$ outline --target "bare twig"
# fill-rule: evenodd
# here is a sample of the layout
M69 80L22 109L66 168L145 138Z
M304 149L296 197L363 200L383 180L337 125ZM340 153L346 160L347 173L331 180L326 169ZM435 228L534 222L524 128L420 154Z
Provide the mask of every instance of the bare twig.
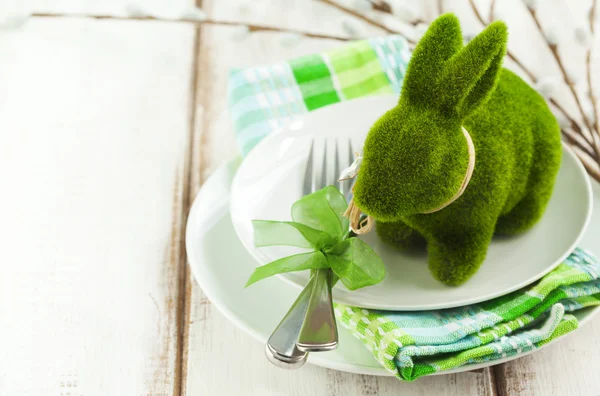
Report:
M384 0L367 0L370 2L371 6L374 10L382 12L388 14L393 14L394 12L393 8L389 3ZM417 18L416 19L405 21L407 20L404 20L405 22L414 26L418 25L420 23L424 23L423 19Z
M589 147L593 147L593 143L588 136L583 133L583 131L579 125L566 111L557 101L552 98L549 98L548 101L557 109L568 119L570 123L572 128L579 134L580 134L585 141L591 146Z
M371 18L367 17L358 11L355 10L340 4L333 0L319 0L347 14L357 18L365 22L366 23L379 28L389 33L396 34L400 34L404 36L407 41L412 44L417 44L414 40L410 39L406 33L398 31L391 29L382 23Z
M589 24L591 33L593 34L595 33L594 29L595 31L594 23L595 25L595 17L597 9L597 4L598 4L597 0L593 0L591 8L589 14Z
M594 125L595 131L591 131L596 144L598 140L598 136L593 133L600 134L600 133L596 99L593 90L591 75L591 46L586 53L586 69L588 89L591 102L593 107L594 115ZM580 151L575 147L571 146L576 154L580 159L589 174L600 183L600 173L596 167L589 159L582 155ZM589 26L592 36L591 40L593 41L595 32L595 16L598 0L593 0L589 15ZM595 158L588 152L579 145L576 146L582 151L584 151L588 157ZM596 164L600 165L600 156L596 150ZM583 134L579 133L579 137Z
M600 171L597 162L594 162L589 156L582 152L579 148L568 143L582 163L589 175L593 178L600 184Z
M385 13L392 14L392 8L389 3L383 0L369 0L373 9Z
M577 121L571 117L561 105L553 97L547 100L566 117L570 124L574 132L564 129L562 131L562 135L581 160L589 174L600 183L600 171L596 169L600 162L600 146L597 138L587 119L575 90L568 77L561 59L557 51L556 45L550 44L547 39L546 41L554 56L564 78L576 101L584 121L592 134L591 140L584 132ZM339 4L333 0L320 0L348 14L356 17L372 25L380 28L390 33L402 33L391 29L380 23L364 16L356 11ZM488 22L485 21L482 15L475 5L474 0L469 0L469 3L475 15L482 25L486 26L493 21L494 17L496 1L492 0L489 11ZM528 77L532 83L536 83L538 79L535 74L524 65L514 54L507 50L507 57L521 69ZM544 32L533 10L529 10L540 32ZM597 0L593 0L594 4L590 13L590 24L593 25L596 4ZM438 13L443 14L443 0L437 0ZM588 82L591 87L591 73L588 65ZM373 5L378 0L370 0ZM386 10L380 8L380 11L387 12ZM410 44L414 44L414 42L409 40ZM599 118L596 116L596 124Z
M598 160L598 157L595 152L594 153L588 144L582 139L581 135L569 129L561 129L562 134L567 141L572 145L576 146L592 159L596 161Z
M584 121L588 127L592 137L588 137L575 119L569 115L563 107L551 97L547 100L567 118L572 128L579 137L585 141L586 145L579 139L575 139L572 133L562 130L563 134L571 146L577 147L579 153L584 153L587 163L582 159L587 170L594 178L600 182L600 175L596 169L590 166L590 161L600 164L600 145L594 131L590 126L574 88L569 80L555 45L554 46L546 40L560 68L564 78L576 101ZM513 61L530 79L533 83L537 83L538 79L533 72L526 67L510 50L507 50L507 57ZM482 25L486 26L488 25L473 0L468 1L476 17ZM590 13L590 24L593 24L596 4L598 0L593 0L592 10ZM533 10L529 9L539 30L543 35L543 30ZM495 0L493 0L490 9L490 22L492 21L494 12ZM591 73L588 68L588 83L590 83L591 77ZM598 118L596 114L596 131L598 131Z
M495 17L495 12L496 0L491 0L489 12L488 19L489 22L487 23L491 23L494 21Z
M574 130L581 134L600 156L600 151L596 150L594 140L589 139L583 132L583 131L576 121L564 110L564 108L553 99L548 100L568 118ZM529 70L519 59L508 50L507 51L507 57L510 59L524 71L533 83L536 83L538 80L534 73ZM488 26L477 8L473 0L469 0L469 3L477 19L485 26ZM543 31L540 26L538 20L538 27L542 33ZM574 88L570 85L569 86L574 93ZM564 76L565 80L567 79L565 71ZM575 96L577 101L578 99L577 94ZM533 19L537 21L537 17Z
M400 33L391 29L378 21L372 19L367 17L358 11L340 4L335 1L331 0L319 0L347 14L357 18L371 25L379 28L389 33Z
M193 24L200 26L203 25L230 26L239 27L246 26L250 32L268 32L291 33L311 38L338 40L339 41L348 41L354 39L348 37L308 32L296 29L284 28L254 24L247 24L239 22L225 21L209 19L204 20L186 19L167 19L148 16L141 16L131 17L127 16L99 15L71 14L35 13L31 16L38 17L63 17L102 19L123 20L155 21L168 22L181 22Z
M481 14L477 8L473 0L469 0L469 4L471 7L475 15L480 22L481 23L485 26L487 26L487 24L483 18Z
M548 40L543 33L544 31L538 18L535 9L527 8L541 34L542 34L561 72L562 76L573 96L583 121L593 136L594 134L594 130L583 108L582 104L576 91L573 83L569 77L559 53L557 45L548 41ZM600 144L597 139L593 137L595 151L600 155Z
M517 65L529 78L533 83L537 83L537 78L532 71L528 69L517 57L512 54L510 50L507 50L507 57ZM476 6L473 0L469 0L469 3L476 17L482 25L486 26L488 25L479 11Z
M526 67L510 50L507 50L507 57L521 69L528 77L532 82L533 83L537 83L538 79L531 70Z

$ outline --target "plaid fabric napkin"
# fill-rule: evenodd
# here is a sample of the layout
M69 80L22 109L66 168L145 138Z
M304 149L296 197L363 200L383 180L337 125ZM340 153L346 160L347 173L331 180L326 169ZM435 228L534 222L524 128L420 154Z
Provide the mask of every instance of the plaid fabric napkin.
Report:
M267 66L232 70L229 79L229 102L237 141L243 154L247 154L264 136L288 124L294 117L333 103L373 94L399 93L408 60L410 55L406 41L400 36L389 36L363 41L358 41L329 52L305 56L300 58Z
M535 284L513 293L484 303L447 310L416 312L397 312L370 310L335 303L336 316L339 322L361 340L382 366L402 380L413 380L419 377L469 364L488 361L531 351L577 328L579 322L569 312L600 304L600 262L589 253L577 248L562 264ZM230 108L238 143L244 155L266 135L290 123L294 117L324 106L366 95L388 93L399 93L410 54L405 40L399 36L389 36L351 43L333 51L311 55L269 66L233 70L230 75L229 88Z
M484 362L531 351L577 328L578 320L568 312L600 304L600 262L588 252L577 248L565 261L535 284L505 296L483 303L446 310L415 312L396 312L369 310L336 304L336 316L339 322L361 340L385 368L402 380L413 380L422 376L458 367L466 364Z

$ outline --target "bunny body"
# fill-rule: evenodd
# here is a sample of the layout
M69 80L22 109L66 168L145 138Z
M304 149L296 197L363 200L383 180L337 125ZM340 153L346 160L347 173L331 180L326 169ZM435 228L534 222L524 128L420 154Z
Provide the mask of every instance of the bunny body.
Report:
M507 37L505 24L495 22L464 48L457 18L447 13L436 20L418 45L409 64L399 103L376 122L365 141L364 158L355 188L355 203L365 212L377 219L377 232L385 242L404 248L427 245L430 270L435 278L449 285L458 285L470 278L484 261L488 247L494 234L514 235L528 230L540 219L550 198L561 159L560 128L542 97L515 74L501 67ZM464 194L450 205L434 213L425 213L452 199L464 179L469 159L466 141L461 126L468 131L475 147L475 169Z

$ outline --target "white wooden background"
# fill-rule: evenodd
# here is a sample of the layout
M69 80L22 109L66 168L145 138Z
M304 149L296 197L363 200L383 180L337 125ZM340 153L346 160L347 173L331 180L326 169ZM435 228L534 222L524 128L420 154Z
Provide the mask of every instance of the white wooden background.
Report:
M226 103L226 81L229 67L270 62L339 46L336 37L369 36L387 33L320 0L205 0L199 5L190 0L109 0L37 0L15 3L0 11L0 128L0 248L0 396L179 395L593 395L600 395L600 318L550 348L511 363L475 372L424 378L414 383L400 383L397 379L349 374L308 365L290 373L272 367L263 356L263 346L227 322L203 295L187 268L183 239L187 211L202 182L219 165L236 154ZM508 21L511 31L511 47L539 76L553 76L557 70L549 53L534 41L538 31L527 31L528 17L518 0L502 0L497 5L499 15ZM584 24L588 2L545 1L542 12L566 36L575 24ZM240 39L240 27L209 24L201 26L180 18L194 15L193 6L201 6L211 19L272 26L276 31L254 33ZM481 29L464 0L445 0L445 9L457 12L470 33ZM583 77L583 51L569 45L568 56L576 60L573 72ZM332 38L303 38L294 45L289 45L289 28ZM436 13L437 1L422 1L422 16L429 21ZM407 27L387 17L385 25L399 30ZM592 226L600 233L600 214L596 214ZM600 208L600 188L595 184L595 203ZM358 29L353 33L342 27L346 20ZM597 241L587 240L582 245L600 248ZM489 2L476 1L483 13ZM352 8L358 1L342 1ZM573 102L566 98L566 107L572 109Z

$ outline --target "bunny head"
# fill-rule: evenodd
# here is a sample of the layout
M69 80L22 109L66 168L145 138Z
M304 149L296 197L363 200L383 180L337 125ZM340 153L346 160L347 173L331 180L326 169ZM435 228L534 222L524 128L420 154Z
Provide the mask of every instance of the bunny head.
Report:
M465 120L485 103L495 89L499 79L504 55L506 51L507 29L503 22L494 22L464 47L459 21L453 14L445 14L433 22L415 49L409 63L398 105L386 113L374 124L367 137L364 146L362 163L354 191L354 201L362 211L384 222L396 221L407 215L429 212L451 199L462 186L469 163L469 146L463 128ZM482 137L472 137L475 142Z

